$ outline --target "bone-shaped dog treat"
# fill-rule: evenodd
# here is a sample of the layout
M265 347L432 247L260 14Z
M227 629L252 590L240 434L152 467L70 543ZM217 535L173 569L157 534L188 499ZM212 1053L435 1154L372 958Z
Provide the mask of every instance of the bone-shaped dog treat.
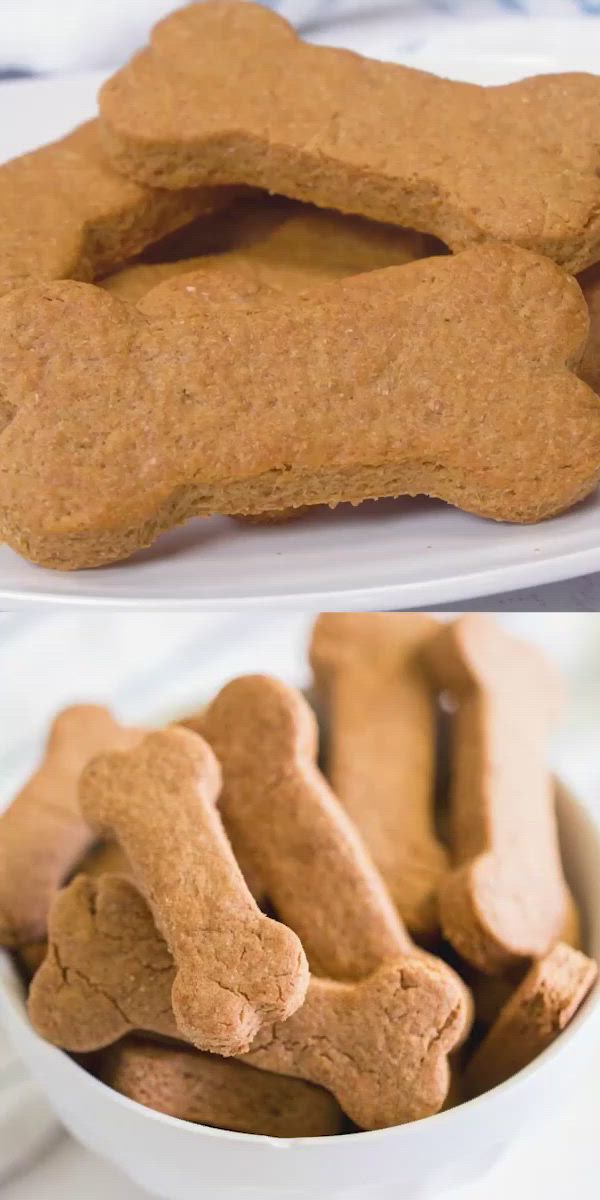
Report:
M544 956L561 935L568 911L568 893L562 870L554 807L554 782L546 760L548 736L559 712L562 695L558 679L537 650L504 633L492 620L471 613L445 628L425 649L437 684L450 692L458 705L453 722L451 802L452 838L456 867L441 883L439 897L442 929L457 951L474 966L490 974L500 973L526 958Z
M439 960L403 956L382 966L367 979L355 985L311 978L304 1004L293 1017L260 1033L243 1061L264 1069L316 1082L333 1093L348 1117L365 1127L396 1124L439 1110L449 1089L448 1053L466 1036L470 1018L460 980ZM50 919L50 954L33 980L28 1003L32 1024L43 1037L68 1050L91 1050L106 1046L135 1028L170 1036L176 1032L168 998L176 969L145 901L128 881L106 876L97 881L79 877L56 897Z
M8 424L0 436L0 537L34 561L63 569L114 561L151 542L162 531L195 514L243 513L425 491L485 516L528 522L559 512L593 489L600 474L600 401L564 365L577 363L587 333L587 312L578 285L552 263L511 247L489 246L354 277L266 308L245 302L195 306L193 294L155 299L160 288L143 300L144 313L92 287L68 281L7 296L0 304L0 407Z
M466 1020L462 989L441 962L412 957L387 963L366 979L355 984L312 978L304 1005L291 1019L259 1034L244 1061L263 1068L313 1081L333 1092L345 1113L360 1127L370 1129L399 1124L433 1114L442 1107L451 1081L447 1056L464 1037Z
M59 140L0 166L0 295L30 282L66 278L90 280L111 270L159 238L201 214L210 214L232 201L230 189L193 189L177 193L143 187L117 174L107 162L99 142L97 122L92 121Z
M377 613L325 613L318 619L312 637L311 656L319 697L324 703L327 732L327 773L334 790L361 833L410 932L431 938L438 931L437 887L448 866L447 853L435 834L433 811L435 768L437 697L420 657L424 645L439 629L438 623L424 615Z
M33 1025L41 1036L71 1052L89 1052L108 1045L135 1029L173 1038L181 1037L173 1015L171 993L175 977L175 965L166 944L157 931L146 901L129 880L107 875L94 879L81 874L55 896L49 915L49 943L47 956L32 981L28 1001L29 1014Z
M368 60L347 51L303 44L286 21L256 4L217 1L187 6L156 25L150 48L137 55L102 88L100 99L103 140L117 168L149 184L177 188L208 183L245 183L319 204L434 233L457 250L476 240L512 242L545 253L575 271L600 257L600 152L596 135L600 117L600 80L589 74L544 75L504 86L487 88L442 79L407 67Z
M90 705L75 705L59 714L52 725L42 763L0 818L0 945L14 946L45 939L47 914L52 896L95 840L95 836L80 813L77 791L80 773L90 758L105 750L132 747L143 737L143 731L125 728L118 724L106 708Z
M131 1099L154 1109L185 1120L236 1131L275 1137L304 1137L333 1135L341 1132L344 1118L334 1098L323 1089L302 1081L255 1069L235 1060L210 1055L187 1048L169 1047L138 1039L126 1039L107 1050L101 1061L100 1074L103 1081Z
M474 1096L498 1085L525 1067L554 1041L572 1019L597 978L598 970L596 962L561 942L544 958L535 963L501 1011L495 1023L469 1062L464 1081L467 1096Z
M192 271L218 272L238 269L250 265L258 277L277 290L294 294L303 289L331 280L417 260L435 252L430 240L415 232L298 204L278 197L243 199L212 218L205 217L162 243L164 249L154 245L145 260L126 266L102 280L101 286L125 299L138 301L150 290L171 277L178 277L186 287L185 275Z
M223 789L219 804L226 830L244 843L278 915L299 934L313 971L338 979L359 979L374 970L382 961L413 949L389 896L354 827L315 764L318 737L314 715L300 693L276 679L265 676L245 676L228 683L199 719L199 731L211 743L223 769Z
M173 988L173 1007L180 1032L198 1048L231 1055L248 1048L258 1030L267 1022L288 1017L302 1003L308 982L308 966L298 937L283 925L263 916L247 888L222 827L215 805L221 782L219 766L209 746L191 731L176 727L149 735L134 752L100 756L85 769L80 782L80 803L85 816L102 834L114 837L122 847L176 963L177 973Z
M370 973L386 958L396 959L399 954L417 955L437 964L437 960L414 945L352 823L315 764L318 734L313 712L300 693L278 680L264 676L245 676L228 683L210 706L186 721L186 725L211 741L223 765L224 782L219 806L232 847L243 850L244 870L255 875L278 912L299 933L313 969L336 978L355 979ZM472 1016L472 996L458 975L451 973L463 996L463 1005L469 1024ZM318 919L310 896L320 897Z

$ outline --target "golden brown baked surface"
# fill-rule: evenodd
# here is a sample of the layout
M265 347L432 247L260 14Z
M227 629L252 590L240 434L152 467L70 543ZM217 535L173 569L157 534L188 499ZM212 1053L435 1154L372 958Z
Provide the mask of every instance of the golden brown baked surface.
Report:
M200 1049L228 1055L245 1051L265 1023L288 1017L302 1003L308 984L308 967L301 943L293 931L262 914L248 890L222 826L216 807L222 773L213 752L201 737L179 726L149 734L135 751L97 756L83 771L79 791L82 812L93 828L119 842L174 958L177 970L172 991L173 1008L180 1033Z
M70 282L27 288L0 301L0 424L0 537L34 562L67 570L122 559L191 515L248 514L308 504L350 502L381 496L428 493L485 517L518 522L537 521L568 508L595 488L600 472L600 400L569 370L579 363L587 333L588 315L578 284L547 259L507 246L487 246L342 280L287 300L260 285L252 275L192 278L184 290L173 280L150 292L137 309L86 284Z
M464 1038L471 1021L460 982L444 963L412 955L391 960L360 983L343 983L312 977L303 1006L289 1019L264 1028L243 1061L275 1073L297 1077L329 1089L352 1120L366 1128L394 1125L440 1110L451 1082L447 1056ZM106 876L97 881L80 876L56 897L51 918L49 955L33 980L29 1000L29 1014L36 1030L53 1043L74 1050L89 1050L110 1044L135 1028L173 1037L178 1036L169 998L175 975L174 962L143 898L128 881Z

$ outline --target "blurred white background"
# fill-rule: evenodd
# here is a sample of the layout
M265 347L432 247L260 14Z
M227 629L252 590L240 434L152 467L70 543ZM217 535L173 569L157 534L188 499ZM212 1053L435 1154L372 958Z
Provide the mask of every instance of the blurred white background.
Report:
M271 671L302 685L307 681L306 644L313 615L294 612L241 617L235 614L181 615L166 614L0 615L0 677L5 682L0 697L0 774L3 799L7 800L23 778L40 747L48 721L56 709L79 699L111 703L126 721L152 721L192 707L231 676L250 671ZM600 758L596 751L600 718L600 614L513 613L496 615L505 626L542 646L565 672L571 698L569 711L554 748L555 762L570 783L591 801L600 803Z

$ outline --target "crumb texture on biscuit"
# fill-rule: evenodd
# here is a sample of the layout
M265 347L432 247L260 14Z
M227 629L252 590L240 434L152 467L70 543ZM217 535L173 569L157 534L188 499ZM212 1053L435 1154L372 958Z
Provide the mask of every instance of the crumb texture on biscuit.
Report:
M254 1067L314 1083L335 1096L343 1112L363 1128L382 1127L425 1116L440 1109L447 1096L450 1079L447 1056L465 1040L472 1019L464 985L444 963L429 956L405 955L384 964L365 980L355 984L312 978L303 1005L288 1019L263 1028L240 1060ZM80 876L56 897L51 914L49 955L32 982L28 1004L33 1027L49 1041L71 1051L89 1051L107 1047L135 1030L172 1038L182 1038L170 1004L176 965L165 941L156 927L148 904L130 881L107 875L98 880Z
M223 766L223 789L220 806L226 828L245 844L278 914L299 934L313 972L339 979L363 978L383 961L411 948L410 940L379 876L352 823L316 766L317 728L311 709L297 690L270 676L242 676L225 686L202 716L202 730Z
M363 1129L380 1128L417 1120L441 1110L451 1082L447 1056L464 1035L465 1013L462 992L444 965L417 959L387 963L361 983L349 984L313 978L303 1007L289 1020L258 1036L244 1061L271 1070L312 1080L331 1090L348 1116Z
M569 369L579 362L587 334L588 314L578 285L550 261L508 246L483 246L454 257L436 257L355 277L267 305L254 298L264 289L246 276L210 279L212 300L164 285L144 298L141 312L96 288L73 282L30 288L0 301L0 368L4 405L12 417L0 435L0 537L36 563L62 569L75 569L120 560L193 515L261 513L309 504L355 502L378 496L427 493L485 517L520 522L536 521L564 510L595 488L600 474L600 401Z
M308 983L308 967L300 941L290 929L262 914L246 885L224 831L216 805L221 783L221 768L208 744L198 735L179 726L149 734L135 751L98 757L87 766L80 783L80 801L83 813L101 835L115 837L125 853L136 881L146 898L177 965L171 998L180 1032L200 1049L228 1055L245 1051L264 1023L289 1016L302 1002Z

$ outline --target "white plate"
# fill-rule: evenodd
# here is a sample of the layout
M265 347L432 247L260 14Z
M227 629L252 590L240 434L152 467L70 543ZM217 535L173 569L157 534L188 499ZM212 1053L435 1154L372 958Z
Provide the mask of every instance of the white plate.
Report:
M244 607L385 608L430 605L574 577L600 569L600 499L598 495L570 513L534 527L516 527L483 521L426 499L366 504L357 510L317 511L293 524L270 528L246 527L222 518L194 522L161 538L154 547L121 565L67 575L34 568L5 547L0 547L0 602L5 609L52 604L113 608L218 610ZM463 27L461 35L446 42L433 38L411 50L386 26L385 36L373 26L370 42L366 25L345 31L348 44L389 53L421 67L478 82L500 83L542 70L591 69L600 49L600 21L544 22L526 21ZM100 74L90 74L69 80L19 82L0 86L0 161L55 136L93 113Z

